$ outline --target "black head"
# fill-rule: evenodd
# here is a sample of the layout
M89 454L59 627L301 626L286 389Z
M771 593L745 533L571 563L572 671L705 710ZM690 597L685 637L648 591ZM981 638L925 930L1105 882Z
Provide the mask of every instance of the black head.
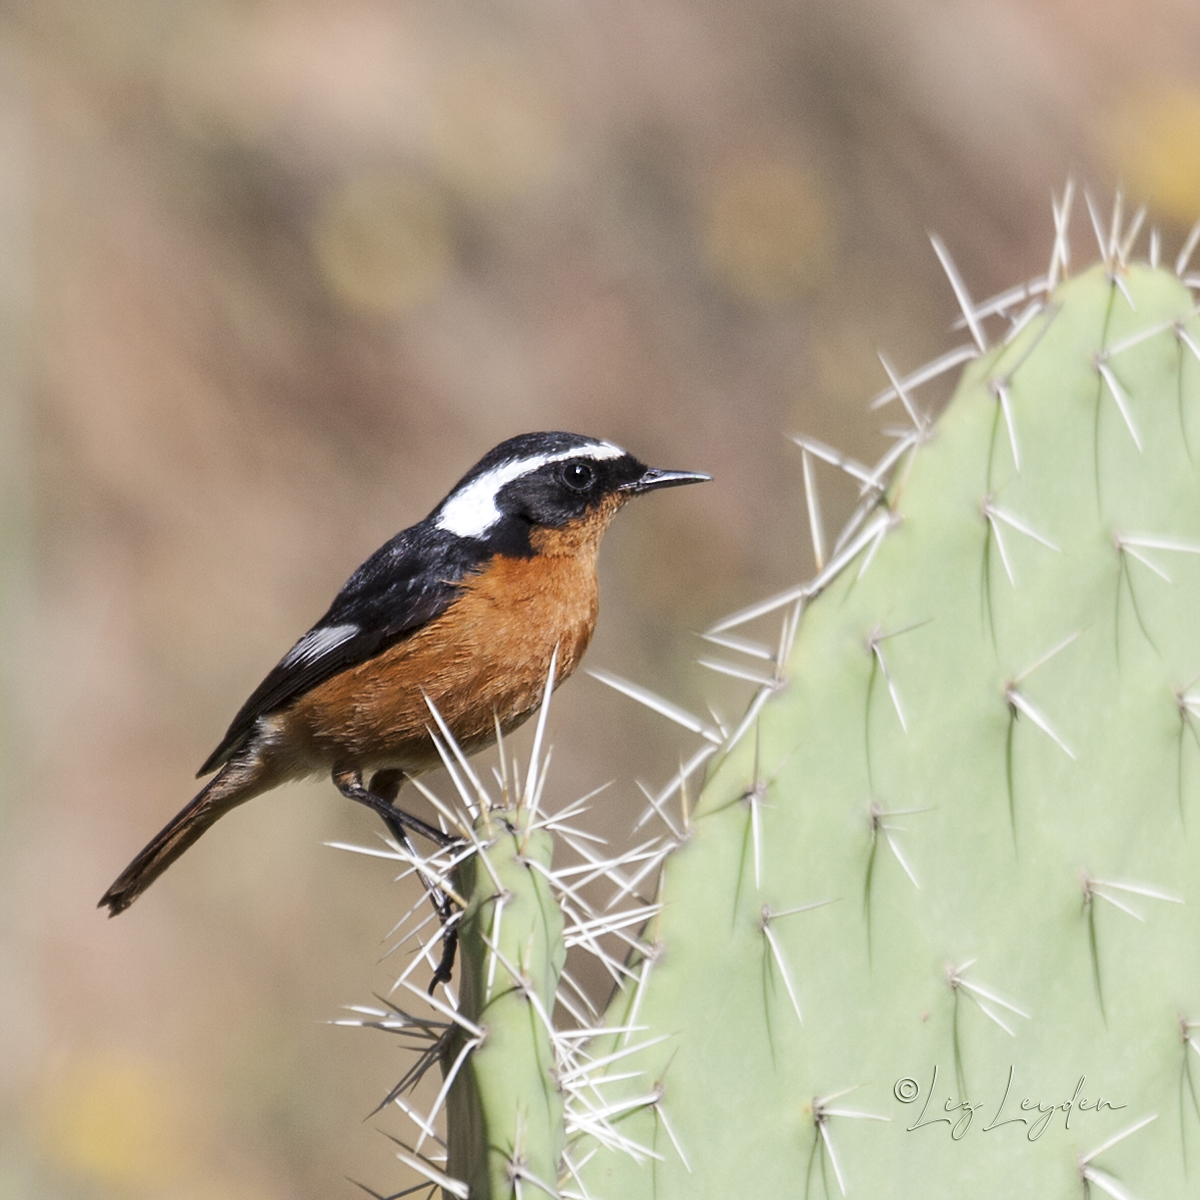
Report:
M619 447L596 439L563 432L543 432L517 436L495 447L463 477L430 518L435 526L462 537L491 543L527 542L532 527L562 528L608 505L656 488L705 481L709 475L651 469Z

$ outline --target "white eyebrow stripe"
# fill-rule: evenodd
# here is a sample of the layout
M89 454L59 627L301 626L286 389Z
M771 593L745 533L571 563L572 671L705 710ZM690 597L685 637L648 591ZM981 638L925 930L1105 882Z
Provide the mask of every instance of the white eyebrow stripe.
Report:
M357 624L350 623L314 629L307 634L289 650L280 665L288 667L317 660L333 649L349 640L361 631Z
M606 441L590 445L578 446L558 453L535 455L500 465L486 472L446 500L436 520L436 526L461 537L482 538L502 516L495 502L498 492L509 483L550 463L573 458L587 458L605 460L622 457L626 451Z

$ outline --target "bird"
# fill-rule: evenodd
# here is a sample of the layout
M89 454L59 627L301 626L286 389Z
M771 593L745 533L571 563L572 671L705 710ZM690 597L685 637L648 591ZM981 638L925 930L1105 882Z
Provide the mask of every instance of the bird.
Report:
M286 653L239 709L223 738L196 775L213 777L131 862L98 902L114 917L129 905L218 819L237 806L283 783L328 772L341 795L375 810L392 829L447 844L447 835L394 805L403 782L440 765L439 751L430 730L433 706L465 753L477 752L522 723L540 704L552 662L557 687L574 671L590 642L598 615L597 555L603 533L628 499L654 490L707 481L708 474L651 468L612 442L566 432L536 432L509 438L481 457L427 517L394 536L355 570L325 613Z

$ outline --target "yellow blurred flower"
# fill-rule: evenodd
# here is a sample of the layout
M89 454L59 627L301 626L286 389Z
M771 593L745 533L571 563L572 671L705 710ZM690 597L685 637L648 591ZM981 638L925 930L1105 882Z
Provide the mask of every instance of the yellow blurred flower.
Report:
M47 1073L34 1110L33 1133L47 1163L58 1172L89 1185L88 1194L159 1200L168 1196L176 1200L273 1200L274 1193L258 1181L231 1178L207 1161L206 1149L213 1141L205 1101L182 1085L163 1065L114 1048L76 1057Z
M1111 153L1120 176L1135 197L1146 197L1160 214L1188 226L1200 216L1200 89L1180 85L1149 89L1128 97L1118 110L1111 132Z
M322 273L334 297L351 309L384 316L413 308L434 293L450 274L454 262L449 219L444 202L434 189L414 178L394 173L354 175L326 201L312 231L312 248Z
M824 278L834 259L836 228L829 204L815 176L792 161L763 159L741 163L721 176L710 193L705 215L704 251L709 266L727 288L744 299L762 303L792 299L807 292Z
M161 1070L142 1060L114 1052L103 1052L73 1062L51 1076L42 1095L38 1123L38 1136L46 1156L69 1174L125 1191L150 1194L180 1177L181 1145L185 1134L179 1098Z

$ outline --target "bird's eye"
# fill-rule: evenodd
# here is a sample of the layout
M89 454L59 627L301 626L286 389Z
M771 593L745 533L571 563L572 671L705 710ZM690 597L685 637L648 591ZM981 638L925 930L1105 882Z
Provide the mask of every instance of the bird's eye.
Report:
M595 471L591 466L580 462L574 462L566 464L562 471L562 478L564 483L573 490L580 491L586 490L592 483L595 477Z

